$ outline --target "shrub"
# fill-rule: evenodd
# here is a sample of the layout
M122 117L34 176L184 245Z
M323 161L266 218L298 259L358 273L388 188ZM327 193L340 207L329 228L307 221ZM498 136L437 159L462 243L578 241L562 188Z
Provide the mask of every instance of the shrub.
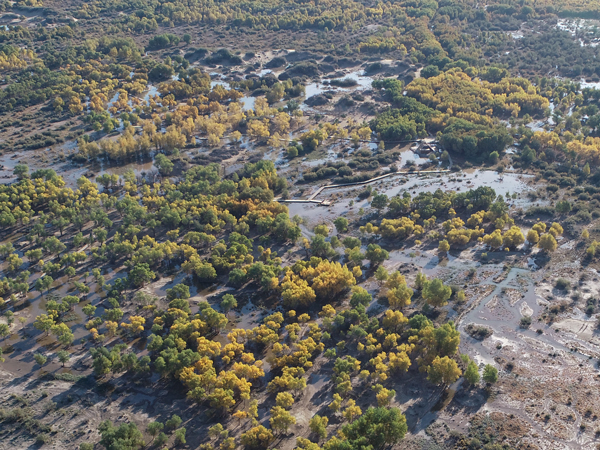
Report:
M562 291L566 291L569 290L570 286L570 282L566 279L562 278L558 278L555 283L555 287L558 289Z
M482 340L492 335L493 330L487 327L483 326L477 326L473 324L469 324L465 327L465 331L472 337L476 339Z
M42 445L50 441L50 436L44 433L43 433L36 435L36 444L41 445Z
M532 320L531 316L523 316L520 320L520 327L524 329L525 329L529 328L532 322Z
M539 206L535 206L530 208L525 212L525 216L531 217L534 216L540 216L544 215L548 216L552 216L556 213L555 212L554 208L546 206L547 207Z

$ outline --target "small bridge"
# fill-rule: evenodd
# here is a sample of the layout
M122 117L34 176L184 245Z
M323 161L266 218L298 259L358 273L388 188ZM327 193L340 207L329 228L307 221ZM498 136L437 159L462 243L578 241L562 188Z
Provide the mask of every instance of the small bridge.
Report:
M433 170L409 172L392 172L360 182L338 184L334 184L322 186L314 193L306 199L282 199L278 198L274 200L283 203L311 203L323 206L328 206L332 203L328 200L316 200L316 197L321 194L324 190L331 189L365 185L391 177L399 175L407 176L412 175L421 176L419 175L440 174L448 173L451 171L443 169L444 170Z

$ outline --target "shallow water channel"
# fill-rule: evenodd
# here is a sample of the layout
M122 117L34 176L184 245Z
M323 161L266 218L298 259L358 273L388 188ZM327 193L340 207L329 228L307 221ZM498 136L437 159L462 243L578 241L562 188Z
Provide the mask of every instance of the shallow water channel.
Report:
M523 353L534 340L539 342L535 347L545 347L549 353L572 353L583 361L591 362L588 355L580 350L574 353L560 340L557 331L543 322L536 322L535 320L547 302L535 293L534 274L533 270L513 267L508 272L505 279L496 283L491 280L496 274L479 284L495 286L494 290L485 297L460 319L459 329L463 334L464 343L478 354L476 358L479 362L494 365L492 353L484 344L484 342L470 337L465 333L465 327L469 324L491 328L493 332L492 340L498 341L504 345L512 345L518 348L523 347ZM532 317L534 321L529 328L521 328L520 324L521 318L527 316ZM507 293L507 289L517 289L523 293L517 300L511 299ZM585 343L576 339L581 344L580 349L585 347ZM570 341L574 340L569 336Z

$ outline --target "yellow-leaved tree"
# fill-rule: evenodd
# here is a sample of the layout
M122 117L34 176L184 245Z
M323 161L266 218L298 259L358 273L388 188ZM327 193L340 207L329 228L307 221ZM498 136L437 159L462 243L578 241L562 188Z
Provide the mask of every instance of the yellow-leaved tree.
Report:
M291 271L288 271L281 284L281 289L284 305L289 308L307 307L315 301L316 296L315 291L311 288L306 280L295 274Z
M447 385L456 381L462 373L456 362L447 356L440 358L438 355L427 369L428 377L429 381L435 384L442 384Z
M356 280L353 274L346 265L343 266L339 263L326 260L321 260L316 267L308 267L302 270L301 277L311 283L312 288L318 297L325 299L333 298L339 294L344 290L356 284Z

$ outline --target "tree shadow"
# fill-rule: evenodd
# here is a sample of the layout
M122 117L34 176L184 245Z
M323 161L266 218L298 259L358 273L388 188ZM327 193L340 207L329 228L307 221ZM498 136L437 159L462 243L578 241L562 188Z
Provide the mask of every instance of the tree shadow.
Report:
M447 413L454 415L462 412L465 415L472 415L478 412L487 401L488 395L483 388L466 386L464 382L460 389L456 391L453 399L448 404L445 409Z

